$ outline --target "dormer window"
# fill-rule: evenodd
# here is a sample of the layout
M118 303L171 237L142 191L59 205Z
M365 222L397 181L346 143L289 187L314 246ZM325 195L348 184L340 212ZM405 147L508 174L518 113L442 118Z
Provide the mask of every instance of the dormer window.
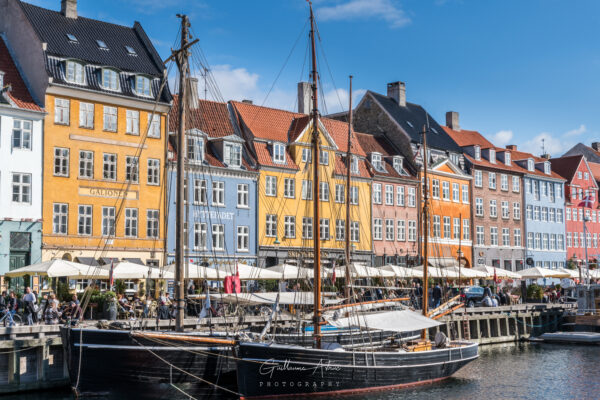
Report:
M125 46L125 48L128 54L132 56L137 56L137 54L135 50L136 49L134 49L130 46Z
M119 82L118 77L119 75L117 71L110 69L106 68L102 70L102 86L104 89L117 91L119 89Z
M141 96L151 97L152 93L151 94L150 80L148 77L142 76L136 76L136 86L135 84L136 93Z
M4 77L5 73L2 71L0 71L0 89L1 91L4 87Z
M551 173L551 167L549 162L544 162L544 173L548 175L552 174Z
M358 157L356 156L352 156L351 161L351 173L356 174L360 173L359 172L359 168Z
M534 160L530 158L530 159L527 160L527 167L528 171L533 172L535 167L534 166Z
M378 171L383 171L382 158L382 157L380 153L372 153L371 156L371 162L374 168Z
M403 167L403 158L399 156L394 156L393 159L393 166L395 170L399 173L402 173Z
M73 43L78 43L78 41L77 37L72 34L68 33L66 35L69 41Z
M97 46L98 44L99 49L108 51L109 50L107 45L106 44L103 40L96 40Z
M202 137L187 137L187 155L188 161L193 162L202 162L204 159L204 141Z
M450 153L449 157L452 163L458 166L459 164L459 155L455 153Z
M240 144L230 143L224 143L224 163L231 167L237 167L237 168L241 167L242 155L242 150Z
M85 78L84 67L81 63L73 61L66 61L66 79L68 82L82 85L85 84Z
M497 163L496 162L496 154L495 149L489 149L489 162L493 164Z
M474 148L474 156L475 160L480 160L481 158L481 150L480 146L475 145Z
M504 152L505 156L504 159L505 165L510 166L511 164L511 153L509 152Z
M280 143L274 143L273 146L273 153L272 158L273 156L273 162L281 164L285 163L285 148L284 144Z

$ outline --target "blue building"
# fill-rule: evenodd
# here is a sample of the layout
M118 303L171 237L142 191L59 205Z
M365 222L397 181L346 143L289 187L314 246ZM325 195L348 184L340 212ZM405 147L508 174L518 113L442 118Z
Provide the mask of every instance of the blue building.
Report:
M215 267L222 266L235 262L256 265L257 249L257 231L256 227L257 211L257 188L258 172L254 169L245 149L244 142L232 122L228 104L196 99L192 109L186 133L185 199L186 203L184 230L187 241L185 256L187 262ZM167 199L168 204L167 229L167 262L173 262L175 258L176 176L176 142L178 102L177 97L171 112L170 154Z
M566 261L564 194L564 187L565 179L551 170L551 162L546 158L539 158L527 153L513 151L513 156L518 164L526 170L524 177L524 199L525 210L526 260L529 264L525 268L533 266L549 268L565 267Z

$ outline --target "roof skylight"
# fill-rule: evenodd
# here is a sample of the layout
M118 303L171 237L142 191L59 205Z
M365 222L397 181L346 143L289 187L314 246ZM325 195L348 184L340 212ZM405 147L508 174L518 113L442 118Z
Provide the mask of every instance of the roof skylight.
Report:
M100 40L96 40L96 42L99 48L103 50L108 50L108 47L104 41Z
M414 128L413 124L409 121L407 119L406 123L412 128Z
M69 41L78 43L78 39L73 34L67 33L66 35L69 40Z
M129 55L137 55L136 51L130 46L125 46L126 49Z

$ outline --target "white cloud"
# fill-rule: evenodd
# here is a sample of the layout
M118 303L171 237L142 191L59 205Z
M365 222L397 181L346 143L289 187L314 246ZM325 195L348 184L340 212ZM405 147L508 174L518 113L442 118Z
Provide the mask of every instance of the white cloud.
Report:
M572 130L567 131L563 136L568 137L577 136L586 132L587 132L587 129L585 125L581 123L580 127Z
M327 113L334 113L348 110L349 95L348 90L341 88L338 89L333 89L324 93L324 100L328 110L323 110L323 112L327 111ZM366 89L357 89L353 91L353 107L356 106L362 97L366 93Z
M585 125L581 124L579 127L565 132L561 134L556 134L548 132L543 132L528 140L521 143L520 146L522 150L536 155L541 155L543 151L553 157L559 157L567 151L577 143L576 137L588 131Z
M494 145L499 147L503 147L511 143L513 136L513 132L510 130L502 130L493 135L493 137L491 141Z
M393 28L399 28L405 26L411 22L410 18L406 14L400 7L391 0L350 0L344 3L328 6L324 6L317 9L316 13L319 19L324 21L329 20L351 20L367 18L374 18L384 20Z

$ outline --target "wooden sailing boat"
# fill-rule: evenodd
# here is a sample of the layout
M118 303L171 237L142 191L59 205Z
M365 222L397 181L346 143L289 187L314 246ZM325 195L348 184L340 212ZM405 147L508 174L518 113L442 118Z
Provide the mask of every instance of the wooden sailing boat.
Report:
M320 242L314 239L314 323L313 346L309 347L291 345L242 342L237 345L237 372L238 390L244 398L255 398L292 395L347 393L394 388L432 382L447 378L463 366L478 357L478 344L460 341L452 342L440 337L435 345L406 349L390 342L387 347L365 347L358 349L346 350L337 344L322 344L321 325L323 321L320 297L321 283ZM419 314L407 310L378 313L360 314L338 319L335 314L326 316L327 322L340 327L359 327L400 332L409 332L422 329L425 339L427 329L440 323ZM315 221L319 221L319 149L317 79L314 20L312 5L309 1L310 8L312 68L312 90L313 102L312 115L313 133L312 148L314 167L313 186L314 190L313 216ZM425 218L427 215L427 202L425 202ZM347 266L349 263L349 255L347 250ZM425 271L424 276L426 282L428 277ZM428 255L425 249L425 263ZM425 305L423 313L427 313Z

